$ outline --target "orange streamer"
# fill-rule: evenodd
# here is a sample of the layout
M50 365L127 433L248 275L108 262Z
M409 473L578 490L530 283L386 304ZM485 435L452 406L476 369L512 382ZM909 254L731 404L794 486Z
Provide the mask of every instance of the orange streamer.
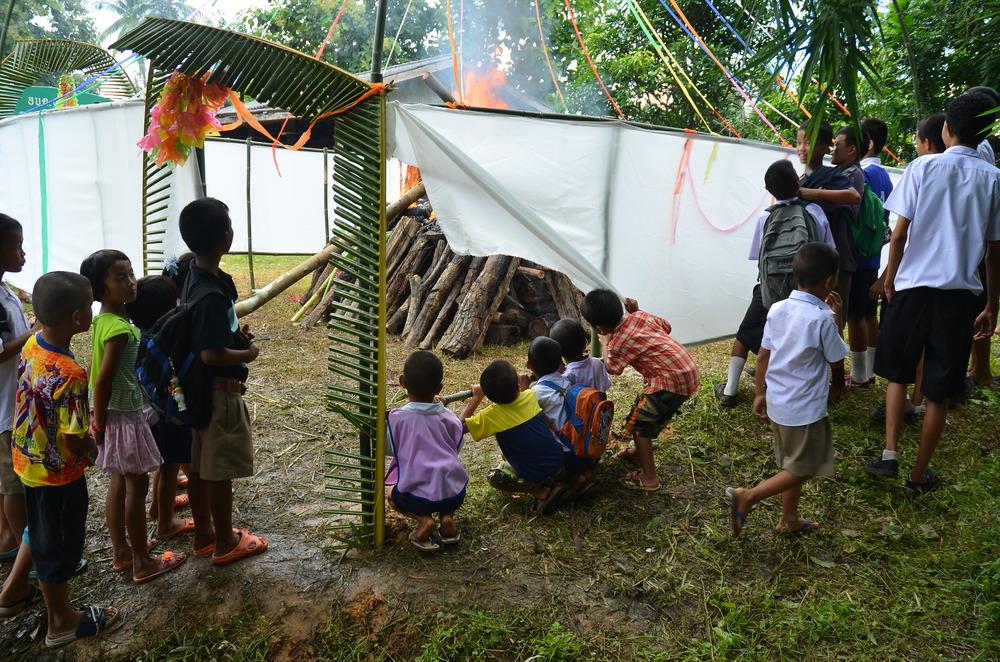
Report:
M621 119L625 119L625 115L611 94L600 75L596 66L584 41L575 18L574 13L569 0L563 0L568 13L569 18L575 33L584 55L590 66L596 78L611 104Z
M447 0L446 5L446 11L448 26L448 34L452 58L453 74L460 104L464 105L464 98L463 87L459 69L459 61L454 34L453 25L452 5L451 0Z
M807 119L811 119L812 115L804 106L793 92L784 84L781 76L776 74L775 80L788 97L797 104L800 110L806 115Z
M546 40L542 24L542 19L539 6L541 0L534 0L534 4L540 40L540 46L550 73L557 94L562 104L564 110L566 110L566 103L551 61L546 44Z
M386 85L381 83L373 83L366 92L356 99L343 107L323 113L315 118L309 125L306 130L293 145L286 145L270 134L266 128L257 120L241 100L235 91L229 90L229 97L237 116L237 121L220 127L222 132L230 131L241 126L244 122L271 141L274 146L279 145L286 149L293 151L301 149L308 141L311 136L311 132L317 123L327 118L345 113L371 97L386 91Z

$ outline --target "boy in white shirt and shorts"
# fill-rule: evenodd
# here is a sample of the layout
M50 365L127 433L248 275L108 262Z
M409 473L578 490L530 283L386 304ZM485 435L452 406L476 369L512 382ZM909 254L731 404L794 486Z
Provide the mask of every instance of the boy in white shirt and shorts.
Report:
M731 500L733 537L739 536L753 505L773 495L782 494L782 515L773 532L780 534L806 533L818 527L817 523L799 515L798 508L802 484L811 477L834 475L835 455L827 408L830 391L829 365L833 367L833 384L843 384L844 362L849 350L839 331L842 300L834 290L837 284L839 265L839 252L825 243L813 242L802 246L795 255L793 269L797 287L788 298L772 305L768 313L756 369L756 393L753 409L757 417L770 418L778 473L750 489L726 488Z

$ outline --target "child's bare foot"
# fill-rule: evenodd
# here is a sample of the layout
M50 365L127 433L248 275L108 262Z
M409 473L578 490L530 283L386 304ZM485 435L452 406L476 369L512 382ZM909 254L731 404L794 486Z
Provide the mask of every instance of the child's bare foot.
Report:
M130 547L126 546L122 548L113 548L112 553L112 560L113 568L119 571L127 569L132 563L132 553Z
M781 519L772 531L777 535L791 535L808 533L815 530L820 527L818 523L807 518L796 517L790 520Z
M143 559L134 558L133 565L133 581L137 584L146 583L175 569L185 562L187 557L183 554L176 554L170 551L165 551L161 556L155 557L147 555Z
M434 517L427 516L418 518L418 525L414 532L416 540L427 541L437 526L433 518Z
M639 465L639 461L637 452L634 446L627 446L616 453L613 457L614 460L624 461L637 466Z
M460 537L459 530L454 521L453 515L448 514L440 516L440 532L443 543L455 543L459 541Z
M733 537L738 537L745 525L750 511L750 502L748 490L741 488L726 488L727 493L731 499L731 518Z

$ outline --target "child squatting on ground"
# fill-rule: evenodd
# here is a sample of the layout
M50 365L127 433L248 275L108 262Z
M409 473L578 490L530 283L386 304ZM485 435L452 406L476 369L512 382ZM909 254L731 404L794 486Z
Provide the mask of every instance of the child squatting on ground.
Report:
M89 499L84 471L98 452L90 430L87 375L70 350L72 336L90 329L92 296L89 280L78 274L58 271L42 275L33 288L33 308L42 328L25 343L18 371L18 387L15 405L18 424L14 431L12 450L14 469L24 486L28 526L28 542L22 546L0 597L1 602L21 611L37 599L37 594L28 582L28 573L34 561L47 614L46 646L53 648L110 630L120 624L118 609L111 607L89 606L80 611L69 607L69 582L83 555Z
M590 334L578 320L568 318L557 321L550 329L549 336L559 344L565 364L562 376L572 385L582 385L606 393L611 386L611 381L602 359L588 356L588 350L591 340Z
M645 388L636 398L626 422L626 433L632 435L634 446L620 451L615 457L638 465L640 470L625 474L620 480L628 488L651 492L659 491L661 485L656 471L652 442L666 426L683 403L701 387L698 370L693 358L684 347L670 336L671 326L666 320L639 310L635 300L626 300L627 314L617 294L610 290L598 289L586 294L581 309L583 316L602 338L605 351L605 365L609 374L620 375L630 365L644 377Z
M112 565L117 570L131 569L134 583L144 583L173 570L186 560L186 556L168 551L157 557L152 556L147 538L145 502L148 490L148 472L156 470L163 461L143 412L143 397L135 370L140 331L127 319L126 305L136 300L137 287L131 264L126 255L117 250L100 250L90 255L81 265L81 273L90 281L95 300L101 302L100 314L93 319L90 388L93 413L91 428L98 447L97 466L111 475L106 501L106 516L112 547Z
M394 456L389 468L389 483L394 482L389 493L389 501L398 512L417 521L417 526L409 535L410 542L421 551L436 551L444 544L457 544L461 539L453 515L465 500L468 475L459 457L464 433L462 420L437 400L443 385L443 366L439 358L429 351L415 351L406 359L399 384L407 391L408 403L388 414L388 433ZM439 516L440 529L435 521L434 514Z
M813 475L834 475L835 461L832 433L826 412L830 388L828 365L834 366L834 384L842 384L848 347L840 335L836 318L841 314L842 301L835 291L839 259L836 250L825 244L815 242L804 245L796 254L793 268L798 287L786 300L775 304L769 309L756 370L756 393L753 409L757 417L770 418L778 473L752 488L726 489L732 500L732 526L734 538L740 534L754 505L775 494L782 494L782 515L774 531L778 533L802 533L816 528L816 523L800 517L798 508L802 484Z

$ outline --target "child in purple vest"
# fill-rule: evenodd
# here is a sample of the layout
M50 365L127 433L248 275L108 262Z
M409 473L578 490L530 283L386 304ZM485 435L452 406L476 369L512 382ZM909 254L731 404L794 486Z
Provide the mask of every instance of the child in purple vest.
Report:
M468 476L459 456L463 437L463 423L456 415L435 399L442 389L443 367L438 357L429 351L416 351L407 358L399 383L408 393L408 403L388 414L388 432L394 455L390 472L397 471L397 482L390 490L389 499L396 511L417 520L417 527L409 535L410 542L422 551L437 551L442 544L457 544L461 537L454 521L454 514L464 501ZM440 533L434 518L435 513L440 517Z

